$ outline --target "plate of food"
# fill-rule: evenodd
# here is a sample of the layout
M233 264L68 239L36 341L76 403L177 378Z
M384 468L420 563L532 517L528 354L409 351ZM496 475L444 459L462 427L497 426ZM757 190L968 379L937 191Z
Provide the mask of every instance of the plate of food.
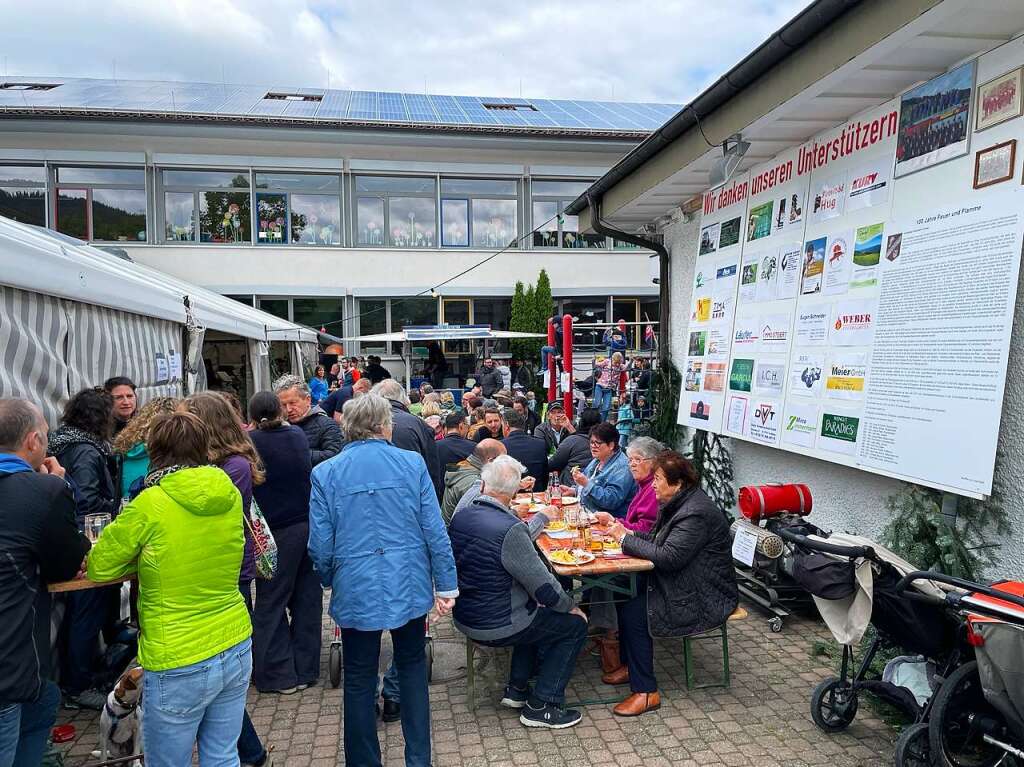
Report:
M562 549L551 553L549 557L552 562L563 565L582 565L594 561L596 557L593 553L585 551L581 549L574 549L570 550Z
M608 538L602 541L603 554L607 556L614 556L622 553L621 545L613 539Z
M567 528L565 521L557 520L555 521L549 522L545 528L545 532L551 533L554 532L560 532L565 531Z
M561 504L564 506L568 505L572 505L578 503L578 497L574 496L567 495L561 497Z

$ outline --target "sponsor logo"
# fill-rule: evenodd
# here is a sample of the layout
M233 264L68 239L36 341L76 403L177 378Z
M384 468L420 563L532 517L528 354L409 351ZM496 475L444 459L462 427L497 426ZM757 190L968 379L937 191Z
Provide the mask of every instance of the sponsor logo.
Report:
M808 389L812 389L817 381L821 378L821 367L805 367L801 374L800 379Z
M851 331L861 329L866 329L870 327L872 322L872 315L868 313L861 314L841 314L836 316L835 329L838 331L844 328Z
M721 299L713 301L711 315L712 320L724 319L726 316L726 312L727 302Z
M696 275L695 282L695 288L701 288L705 286L706 282L702 271L698 271Z
M711 311L711 298L707 297L698 299L694 319L698 322L705 322L710 319Z
M691 402L690 411L691 418L708 421L709 420L711 407L709 403L707 403L702 400L697 400L699 401Z
M785 427L786 432L801 434L814 434L815 430L815 425L802 416L794 415L790 415Z
M757 368L757 385L759 389L765 389L773 391L781 391L783 386L785 370L783 365L773 364L760 364Z
M716 272L716 279L727 279L736 276L737 272L737 264L730 264L726 266L718 268Z
M769 343L784 343L788 337L788 328L783 328L773 327L768 323L760 330L760 337L762 342Z
M866 370L865 366L832 364L830 375L826 383L826 388L831 391L856 392L862 392L864 388L864 381Z
M754 360L750 359L734 359L732 365L729 382L729 389L736 391L750 392L754 366Z
M839 262L844 258L848 251L848 247L845 241L841 238L835 238L832 243L829 255L829 265Z
M756 343L759 339L757 331L749 328L737 328L734 334L734 343L739 344L749 344Z
M858 178L853 181L851 186L853 191L855 192L863 188L872 186L878 178L879 175L876 171Z
M821 436L852 443L857 441L859 426L859 418L834 414L824 413L822 421Z
M771 403L762 403L757 406L753 413L753 419L758 422L761 426L767 426L775 421L776 411Z

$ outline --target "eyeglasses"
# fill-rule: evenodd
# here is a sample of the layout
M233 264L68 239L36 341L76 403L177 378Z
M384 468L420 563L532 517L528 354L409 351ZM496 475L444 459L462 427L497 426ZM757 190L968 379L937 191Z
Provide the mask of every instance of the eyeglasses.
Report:
M590 440L589 442L590 446L595 447L604 446L612 443L608 443L596 440Z
M632 456L627 456L627 462L630 464L635 464L651 460L653 460L649 458Z

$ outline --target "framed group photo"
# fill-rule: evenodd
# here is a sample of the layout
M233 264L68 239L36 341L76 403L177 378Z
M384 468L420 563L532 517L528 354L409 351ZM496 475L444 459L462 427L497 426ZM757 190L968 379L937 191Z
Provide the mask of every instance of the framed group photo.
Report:
M1021 115L1022 111L1022 68L1018 68L978 86L976 112L976 131L981 131Z
M1012 179L1015 174L1015 160L1016 140L1012 139L978 151L976 155L973 188L978 189L986 187Z
M975 74L975 61L970 61L906 92L900 97L900 117L897 142L895 172L897 178L967 154L969 149L970 115Z

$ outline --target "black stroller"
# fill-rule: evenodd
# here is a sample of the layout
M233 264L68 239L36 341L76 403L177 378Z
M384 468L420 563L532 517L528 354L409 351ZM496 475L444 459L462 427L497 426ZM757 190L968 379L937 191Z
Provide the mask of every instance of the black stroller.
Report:
M932 572L911 572L898 583L897 591L920 603L947 609L959 619L968 644L974 649L974 658L965 662L946 677L935 696L930 722L925 727L929 748L927 763L945 767L988 767L1024 765L1024 582L1006 581L987 586ZM940 583L953 588L942 597L921 593L912 587L923 580Z
M818 683L811 696L811 717L820 730L831 733L846 729L857 715L859 692L867 691L905 711L914 721L897 742L895 760L897 767L928 764L927 722L935 701L934 691L940 681L961 664L965 650L969 657L970 651L958 637L957 622L944 606L945 590L925 578L914 582L913 592L929 597L929 601L912 600L910 591L900 590L901 578L916 569L899 556L868 539L853 535L807 536L786 528L776 532L798 550L793 577L814 596L814 602L842 650L841 674ZM870 670L873 662L882 647L895 648L916 658L903 658L889 663L882 677ZM877 632L863 658L855 665L854 648L860 641L869 623Z

